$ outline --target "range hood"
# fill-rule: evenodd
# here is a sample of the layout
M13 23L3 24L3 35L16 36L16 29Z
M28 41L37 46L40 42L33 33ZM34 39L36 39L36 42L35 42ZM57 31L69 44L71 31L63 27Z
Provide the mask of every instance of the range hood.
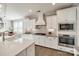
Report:
M45 22L43 17L43 13L39 12L41 13L38 13L38 17L36 23L36 25L45 25Z

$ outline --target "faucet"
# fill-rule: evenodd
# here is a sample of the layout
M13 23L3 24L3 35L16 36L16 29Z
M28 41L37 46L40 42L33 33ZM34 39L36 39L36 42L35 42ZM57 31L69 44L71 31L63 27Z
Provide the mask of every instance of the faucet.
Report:
M2 33L2 39L4 43L5 40L5 32Z
M8 31L4 31L2 34L2 40L4 43L5 39L5 32L9 32Z

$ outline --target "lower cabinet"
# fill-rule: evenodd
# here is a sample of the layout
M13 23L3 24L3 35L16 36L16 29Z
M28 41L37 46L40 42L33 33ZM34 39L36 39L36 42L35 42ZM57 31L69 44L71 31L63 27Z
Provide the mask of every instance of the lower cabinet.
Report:
M74 54L74 48L65 47L61 46L58 46L58 50L64 51L67 52Z
M66 52L65 52L58 50L49 48L42 46L36 45L35 48L35 55L38 56L73 56L73 54Z
M35 56L35 45L34 44L30 46L25 49L16 55L17 56Z
M35 39L35 44L38 45L47 47L52 48L53 48L57 49L58 43L58 39L56 37L52 37L40 36L36 36Z
M27 52L25 48L24 50L17 54L16 56L27 56L26 52Z
M46 46L45 44L45 40L48 38L45 36L35 36L34 38L36 46L37 45Z
M52 55L55 56L73 56L73 54L62 51L58 50L54 50L53 48L52 53Z
M58 43L58 39L55 37L47 37L49 38L45 40L45 44L47 47L57 49Z
M61 51L57 51L56 54L57 52L57 56L75 56L73 54Z
M30 46L26 49L26 52L27 56L35 56L35 45L34 44Z
M52 48L52 49L60 50L60 51L64 51L69 53L72 53L72 54L74 53L74 49L73 48L68 48L68 47L58 46L58 38L56 37L37 36L35 39L36 40L35 43L36 45L44 46L44 47ZM59 55L58 53L60 53L60 55L63 55L60 52L57 53ZM66 53L63 53L66 54ZM54 53L55 54L55 53Z

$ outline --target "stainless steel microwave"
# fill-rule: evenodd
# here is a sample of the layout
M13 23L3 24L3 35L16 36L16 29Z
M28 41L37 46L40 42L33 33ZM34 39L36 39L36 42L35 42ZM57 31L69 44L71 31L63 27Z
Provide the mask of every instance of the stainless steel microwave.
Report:
M71 23L63 23L65 24L60 23L59 25L58 23L58 29L61 30L74 30L74 24L73 23L69 24Z

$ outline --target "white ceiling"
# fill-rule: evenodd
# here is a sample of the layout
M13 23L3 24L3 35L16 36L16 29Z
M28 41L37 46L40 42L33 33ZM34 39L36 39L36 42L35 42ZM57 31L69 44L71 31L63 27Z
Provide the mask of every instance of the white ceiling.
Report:
M53 10L58 9L68 7L72 5L72 3L58 3L54 5L53 5L50 3L25 3L27 4L23 3L25 4L21 3L16 3L12 4L7 4L7 8L8 7L16 8L17 10L21 10L19 9L27 11L27 13L30 8L31 10L32 8L33 12L40 10L43 12L46 12L51 10L55 11Z
M29 9L31 9L33 12L35 12L39 10L42 12L46 13L47 15L53 14L55 10L55 11L62 8L70 7L70 6L77 5L77 4L73 4L73 3L57 3L54 5L51 4L51 3L9 3L9 4L5 4L5 5L7 5L6 9L7 8L6 10L7 10L6 13L8 18L12 18L13 17L17 18L17 17L22 17L26 15L28 15ZM4 4L3 5L4 5Z

